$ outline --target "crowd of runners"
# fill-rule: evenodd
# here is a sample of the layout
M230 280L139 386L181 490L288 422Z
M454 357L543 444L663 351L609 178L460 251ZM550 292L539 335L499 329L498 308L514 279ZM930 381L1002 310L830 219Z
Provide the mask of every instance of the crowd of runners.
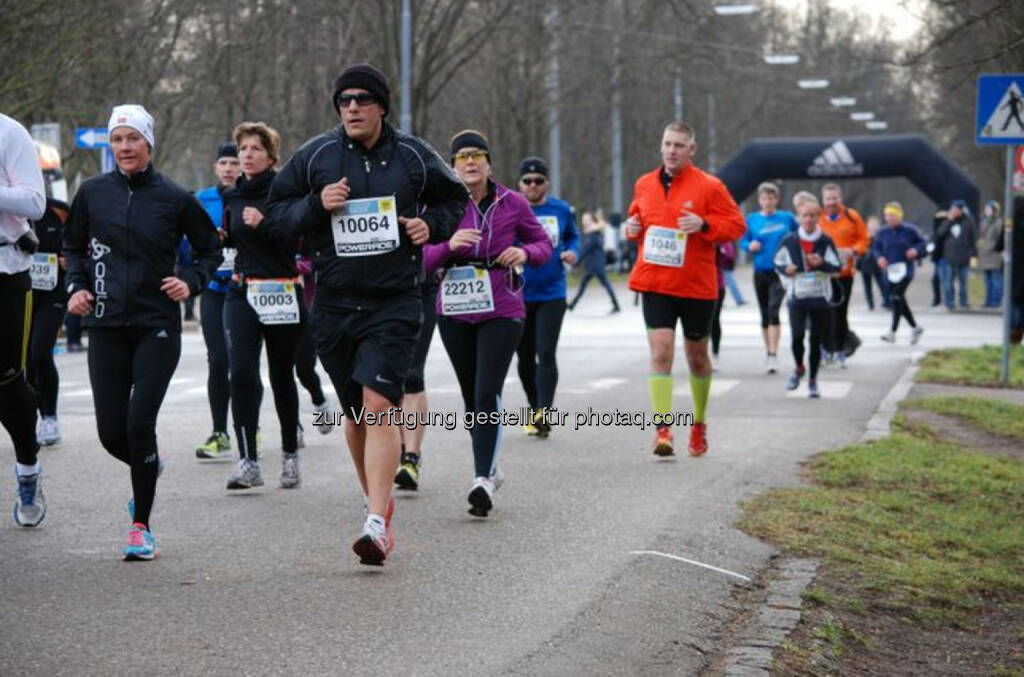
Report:
M141 105L115 105L107 126L116 169L82 182L70 206L46 197L33 142L17 121L0 118L0 310L15 321L0 326L0 417L14 444L18 493L13 519L19 526L37 526L46 516L38 448L61 441L56 412L58 378L52 353L64 312L80 317L89 334L88 364L99 443L129 470L131 492L124 560L150 560L158 553L150 518L163 463L155 430L159 411L181 353L181 301L200 297L201 328L207 352L210 435L194 449L198 459L238 456L225 489L244 492L263 485L267 441L260 435L261 357L265 343L270 387L281 431L281 489L298 489L303 435L296 377L314 402L313 428L326 435L340 422L365 501L365 516L351 546L363 564L381 565L395 548L395 489L417 491L422 473L425 424L409 428L387 414L400 408L408 418L429 412L424 369L435 326L456 376L467 416L473 467L467 495L470 515L488 517L501 483L503 385L514 357L529 407L524 433L544 439L553 433L559 335L567 309L567 268L588 262L593 216L579 233L571 205L549 194L549 168L540 156L521 159L516 186L504 186L493 178L491 145L486 132L468 128L451 136L446 159L419 138L400 132L389 123L390 90L385 75L369 64L355 64L336 78L332 100L341 124L305 143L282 165L279 134L264 122L240 122L212 160L217 184L193 195L156 170L151 160L157 137L154 119ZM726 277L740 248L751 256L769 374L780 370L781 306L787 297L794 369L784 387L795 390L806 375L809 397L818 397L817 374L822 360L844 365L855 338L846 321L856 260L870 250L887 277L893 327L882 339L892 342L902 318L912 327L912 343L922 336L904 294L927 244L896 202L885 205L885 226L870 244L866 225L835 184L794 196L794 213L779 209L781 189L770 182L758 187L759 210L745 217L722 182L693 163L698 137L691 125L673 121L662 132L659 166L638 178L622 230L637 252L628 287L639 295L650 351L648 387L656 429L650 449L658 456L674 456L673 391L677 324L680 328L693 408L686 449L695 458L708 452L707 411L713 371L717 368ZM343 418L334 411L315 372L317 358L332 382ZM190 265L175 265L183 237L194 252ZM599 276L620 311L601 264L588 275Z

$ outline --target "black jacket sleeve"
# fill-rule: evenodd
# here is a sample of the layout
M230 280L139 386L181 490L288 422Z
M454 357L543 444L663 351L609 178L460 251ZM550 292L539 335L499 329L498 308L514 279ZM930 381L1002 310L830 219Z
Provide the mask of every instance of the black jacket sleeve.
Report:
M469 195L465 186L435 150L424 142L424 161L427 173L421 200L426 206L426 210L422 215L423 219L430 227L429 243L436 244L447 241L454 233L463 216L468 203Z
M307 182L308 146L295 153L273 180L267 200L265 218L269 220L267 231L281 231L274 236L282 235L294 238L313 232L317 224L330 215L324 208L319 196Z
M87 270L89 234L88 211L86 204L88 190L79 188L71 205L69 216L64 231L63 249L67 264L66 278L68 294L72 294L82 289L89 290L91 287Z
M195 197L191 195L186 195L180 210L178 228L188 239L193 249L194 261L192 265L181 269L179 277L187 283L192 296L197 296L203 291L223 260L220 240L212 220Z

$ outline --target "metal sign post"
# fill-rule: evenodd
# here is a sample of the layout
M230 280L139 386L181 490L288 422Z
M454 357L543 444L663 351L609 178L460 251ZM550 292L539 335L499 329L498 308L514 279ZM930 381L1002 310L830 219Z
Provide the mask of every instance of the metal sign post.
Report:
M1012 183L1014 171L1014 145L1024 144L1024 74L981 75L978 81L976 115L976 142L980 145L997 144L1006 146L1006 170L1003 219L1012 218ZM1002 301L1003 309L1003 344L1000 373L1001 382L1006 385L1009 381L1010 347L1010 334L1012 314L1012 272L1014 263L1012 253L1012 233L1008 227L1004 232L1004 292Z

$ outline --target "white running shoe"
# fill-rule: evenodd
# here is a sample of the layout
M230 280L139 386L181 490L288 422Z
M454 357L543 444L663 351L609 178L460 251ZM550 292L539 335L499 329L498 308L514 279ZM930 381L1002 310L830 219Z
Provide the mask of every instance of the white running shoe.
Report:
M328 420L329 408L329 403L327 399L319 405L313 405L313 409L320 417L313 420ZM330 433L334 426L328 423L321 424L313 424L320 434L325 435Z
M778 369L778 359L776 355L770 355L770 354L766 356L765 365L766 373L771 374L777 373Z
M488 513L493 507L493 495L497 488L497 483L494 479L486 477L476 477L473 484L471 491L468 496L468 501L471 506L468 512L472 515L479 517L486 517Z
M916 345L919 341L924 332L924 328L919 326L913 328L911 342L912 345Z
M880 337L882 341L889 343L894 343L896 338L894 332L891 331L885 334Z
M37 442L42 446L51 446L61 441L61 436L60 427L56 416L44 416L40 418L37 429Z
M719 356L716 354L712 354L711 357L712 372L719 372Z

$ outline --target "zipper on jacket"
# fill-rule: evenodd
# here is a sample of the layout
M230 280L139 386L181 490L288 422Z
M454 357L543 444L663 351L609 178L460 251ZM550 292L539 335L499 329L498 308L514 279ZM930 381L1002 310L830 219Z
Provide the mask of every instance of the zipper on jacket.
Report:
M125 223L126 233L125 268L125 283L123 288L124 298L124 320L127 322L130 316L130 304L132 295L130 289L130 269L131 247L131 230L130 226L133 191L132 190L129 177L128 182L128 203L126 211L126 219Z

